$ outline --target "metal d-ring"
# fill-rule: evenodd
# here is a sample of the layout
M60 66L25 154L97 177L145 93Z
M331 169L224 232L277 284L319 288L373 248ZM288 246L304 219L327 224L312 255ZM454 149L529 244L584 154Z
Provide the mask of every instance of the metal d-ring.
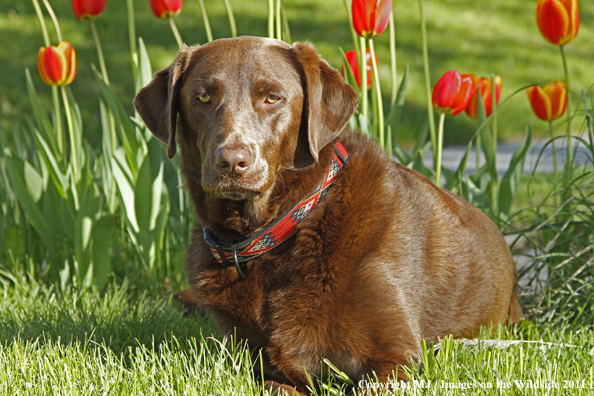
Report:
M245 279L247 278L246 269L244 268L240 268L242 267L239 262L237 256L236 248L235 244L232 244L232 257L234 261L235 266L240 276Z

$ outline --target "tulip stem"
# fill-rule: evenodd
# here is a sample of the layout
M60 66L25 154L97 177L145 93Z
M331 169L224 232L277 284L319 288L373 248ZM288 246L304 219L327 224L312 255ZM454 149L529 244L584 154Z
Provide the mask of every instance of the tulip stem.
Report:
M103 79L108 86L110 83L105 63L105 61L101 44L99 37L94 20L91 18L90 23L92 32L96 47L100 67Z
M552 120L550 121L549 122L549 132L551 137L552 149L553 158L554 174L554 180L555 186L557 183L557 175L558 171L557 164L557 159L555 143L554 132L553 124Z
M435 183L437 187L441 187L441 168L442 156L443 134L445 117L446 113L440 113L438 133L437 140L437 147L434 147L435 166L435 170L436 176Z
M73 171L73 176L76 183L80 179L79 157L79 151L81 148L79 143L80 137L75 136L74 129L73 121L68 97L65 86L60 87L65 110L66 117L69 134L70 142L70 147L71 163Z
M360 45L361 49L360 54L360 66L359 70L361 79L361 112L366 121L368 122L368 97L367 90L368 92L367 81L367 73L366 50L366 42L364 37L360 37Z
M356 32L353 27L353 19L351 10L349 7L347 0L343 0L344 6L348 16L350 29L354 46L355 52L357 55L359 52L359 42L357 38L358 37ZM360 69L361 68L359 64L359 71Z
M276 18L275 16L276 22L276 38L280 40L282 40L282 26L281 21L282 23L281 16L281 0L276 0Z
M63 41L60 27L58 21L54 12L51 6L47 0L44 0L44 4L53 22L55 27L58 40L61 43Z
M228 15L230 26L231 32L231 36L233 37L237 37L237 32L236 25L233 13L229 0L224 0L224 4Z
M139 59L137 47L136 42L136 36L134 15L133 0L127 0L128 21L130 49L132 58L134 81L136 81L139 63Z
M45 46L46 47L50 47L51 43L48 32L40 5L39 6L38 0L32 0L35 9L40 23L44 40Z
M203 0L199 0L200 5L206 32L208 42L214 41L213 40L213 36L210 25L209 20L205 6ZM178 44L181 48L182 42L181 37L176 37L177 40L178 38ZM177 36L179 36L179 32L178 31ZM172 20L172 18L169 19Z
M183 41L175 23L173 18L171 16L168 20L177 44L180 49L183 44Z
M390 17L389 25L390 29L389 31L390 41L391 69L392 79L392 90L391 105L393 105L396 99L398 82L397 81L397 62L396 53L395 30L395 26L394 9L391 10Z
M495 154L497 153L497 141L498 137L497 124L497 95L496 97L497 88L495 84L495 76L493 73L491 76L491 110L492 108L491 115L492 121L491 125L493 140L493 151ZM493 166L496 170L496 161L497 155L493 157Z
M432 105L431 94L430 74L429 67L427 36L425 19L423 13L422 0L418 0L421 24L422 46L424 68L425 80L425 86L427 102L428 119L432 144L434 151L434 164L436 161L436 150L435 149L437 144L436 139L436 135Z
M57 137L58 150L63 157L64 154L64 141L62 121L62 117L60 107L60 103L58 90L58 86L52 86L52 96L54 108L54 125Z
M569 169L569 165L573 163L571 144L571 126L572 122L571 107L571 98L569 80L569 75L567 62L565 53L564 46L560 46L560 50L562 59L565 76L566 89L567 95L567 158L567 169Z
M379 79L379 75L377 61L375 56L374 43L374 39L369 39L369 45L371 57L372 65L372 80L374 84L375 92L377 98L376 105L377 108L375 114L377 118L378 136L381 147L385 150L386 146L384 126L384 122L383 103L381 93L381 88Z
M274 0L269 0L268 5L269 5L268 26L268 34L269 38L274 38Z

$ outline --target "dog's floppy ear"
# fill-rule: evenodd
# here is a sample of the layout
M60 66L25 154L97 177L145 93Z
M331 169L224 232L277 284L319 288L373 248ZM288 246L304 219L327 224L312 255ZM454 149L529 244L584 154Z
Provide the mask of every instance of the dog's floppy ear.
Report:
M304 109L307 119L309 150L313 158L317 161L319 151L338 136L344 128L358 105L358 97L352 87L346 83L341 75L319 56L313 45L306 43L295 43L293 48L297 55L297 59L302 69L304 81Z
M184 45L180 50L178 55L172 64L167 68L156 73L154 79L145 87L139 91L134 100L134 104L136 109L149 129L158 139L167 144L167 154L170 159L176 154L176 140L175 140L179 98L179 94L183 83L182 77L187 67L190 54L195 47L190 48Z

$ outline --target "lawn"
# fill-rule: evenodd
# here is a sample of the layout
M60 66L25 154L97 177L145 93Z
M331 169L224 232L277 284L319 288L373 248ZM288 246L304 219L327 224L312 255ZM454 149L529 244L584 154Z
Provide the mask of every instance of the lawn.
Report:
M259 362L256 354L253 358L243 345L213 337L213 327L207 319L195 315L185 318L175 304L159 293L140 292L127 282L109 285L104 293L48 286L23 277L3 280L0 292L0 394L8 396L19 395L88 395L92 394L125 395L261 395L261 384L254 376L251 367ZM483 333L477 346L446 339L434 358L426 357L426 368L421 376L416 365L412 371L413 379L406 394L400 387L393 394L425 395L590 395L594 386L594 333L587 329L571 330L549 326L537 327L526 323L515 329L499 329L494 335ZM318 395L337 395L341 389L348 391L348 383L331 370L332 378L321 385ZM527 341L519 343L504 342L495 346L488 343L490 339Z
M489 76L492 72L501 75L504 80L502 98L506 98L519 89L533 83L544 84L564 77L558 48L545 42L538 33L534 15L535 1L517 1L425 0L424 5L427 27L432 84L449 69ZM25 93L25 67L33 70L36 84L42 83L36 72L37 52L43 41L31 1L0 0L0 71L0 114L6 131L12 132L14 126L30 113ZM311 41L334 67L339 68L341 64L340 48L351 49L352 43L346 11L342 0L285 0L283 4L288 18L293 41ZM410 81L399 142L409 146L426 121L426 115L418 4L414 1L395 1L398 73L401 77L406 66L410 66ZM86 128L83 135L94 145L98 144L100 129L99 109L95 98L100 91L91 69L91 64L97 65L97 57L89 25L75 19L69 1L52 1L62 27L64 39L72 42L78 53L78 74L72 89L81 106ZM95 22L102 40L113 87L120 99L130 111L134 91L128 41L126 5L124 1L109 1L104 15ZM581 27L577 39L566 47L573 89L577 94L594 83L591 44L594 40L594 4L583 0L580 4ZM168 23L153 16L146 0L134 0L137 34L145 40L155 70L168 66L176 55L176 44ZM522 136L527 122L533 124L534 133L543 134L547 131L546 123L538 121L531 111L524 92L520 92L506 103L499 112L499 136L503 139L517 139ZM230 0L237 22L238 34L266 36L268 8L265 0ZM204 43L206 38L198 1L186 1L181 15L175 19L182 37L187 44ZM444 138L446 143L465 143L476 129L477 122L462 116L448 119ZM205 4L215 38L230 37L230 30L223 1L209 1ZM390 82L388 34L377 37L377 48L382 85L387 104ZM44 87L39 90L47 96L49 105L49 90ZM51 19L45 21L51 29Z

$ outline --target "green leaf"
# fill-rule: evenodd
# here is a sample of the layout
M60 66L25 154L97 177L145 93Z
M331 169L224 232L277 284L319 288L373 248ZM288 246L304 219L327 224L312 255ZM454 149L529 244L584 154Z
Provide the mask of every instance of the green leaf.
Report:
M100 290L105 285L108 276L111 270L111 261L109 245L111 239L112 231L114 227L114 216L110 215L106 215L97 220L93 228L92 237L93 280Z
M153 74L147 50L145 45L143 39L139 37L139 67L136 82L136 92L139 92L140 90L151 82L153 78Z
M49 174L53 181L58 192L62 198L67 198L66 193L69 184L68 179L61 169L49 146L37 129L35 129L33 134L35 138L38 147L38 151L42 157L48 170Z
M472 147L472 140L468 145L467 149L463 157L460 162L456 171L452 172L445 168L442 168L442 172L446 179L448 184L448 189L454 193L459 194L462 188L461 185L465 174L467 163L468 158Z
M150 160L147 155L143 161L138 173L134 193L134 204L139 230L141 232L150 230L152 207L153 203L152 186L153 178L151 173Z
M135 203L135 190L132 181L126 175L125 169L128 165L126 161L122 163L116 159L116 155L113 156L111 161L113 176L116 183L126 216L127 219L132 228L135 233L139 233L139 228L136 216ZM115 151L117 153L121 148Z
M142 158L146 152L146 144L140 137L125 111L121 103L112 90L103 80L100 74L94 68L94 72L101 88L105 100L109 108L116 118L118 129L120 133L129 167L134 175L137 173L139 165L142 161Z
M45 247L52 253L55 251L55 245L53 237L54 233L50 229L39 207L37 206L30 193L25 180L25 174L26 162L15 156L7 149L5 149L5 156L7 164L6 169L12 188L18 201L26 215L29 222L35 230Z
M393 145L393 150L398 159L402 165L409 167L413 163L413 159L401 146L394 142Z
M518 148L513 155L508 168L501 181L499 193L499 211L504 214L508 214L515 199L517 189L523 169L526 156L529 150L531 142L531 129L529 125L526 126L526 136L522 144Z
M497 180L498 178L496 167L496 148L493 141L493 137L486 113L485 107L481 95L477 95L478 99L477 107L478 113L479 131L481 138L481 144L485 157L488 170L493 180Z
M342 67L345 72L346 78L346 80L357 93L360 98L361 93L360 89L358 86L356 78L350 66L350 64L346 56L346 54L342 48L339 48L340 51L343 57L343 65Z
M386 127L390 126L392 133L392 139L395 139L400 124L402 112L405 101L406 94L408 87L409 72L409 68L407 64L403 78L398 89L396 98L389 113L388 117L386 121Z
M32 109L35 122L37 126L47 142L53 153L59 154L55 132L51 123L43 110L36 91L28 67L26 70L26 84L29 98Z

